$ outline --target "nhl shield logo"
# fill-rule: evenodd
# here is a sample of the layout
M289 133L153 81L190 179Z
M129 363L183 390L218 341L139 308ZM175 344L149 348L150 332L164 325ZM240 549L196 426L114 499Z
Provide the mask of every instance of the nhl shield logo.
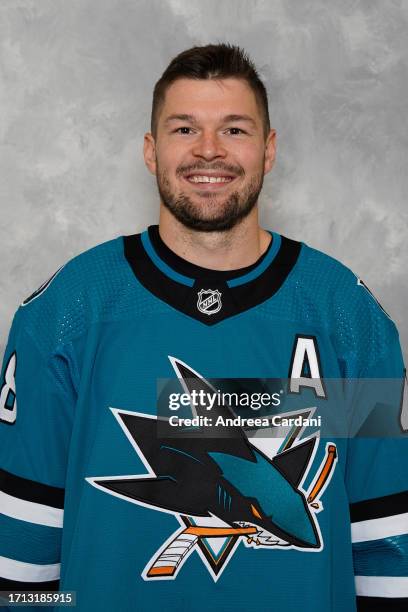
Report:
M219 312L222 306L221 297L221 292L217 290L207 289L201 289L198 293L197 307L199 311L207 315L211 315Z

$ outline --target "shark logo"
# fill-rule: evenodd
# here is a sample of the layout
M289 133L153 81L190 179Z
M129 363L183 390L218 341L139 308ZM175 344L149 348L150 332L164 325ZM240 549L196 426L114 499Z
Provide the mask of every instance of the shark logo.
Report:
M157 416L111 408L116 419L146 468L148 473L137 475L85 478L89 483L101 490L124 500L158 511L173 514L180 525L148 562L142 574L144 580L174 580L190 555L196 550L215 581L219 578L236 549L242 543L248 548L278 548L282 550L294 549L317 552L324 547L316 514L324 508L319 500L329 482L337 461L336 446L330 443L326 443L326 455L308 491L302 488L318 446L318 437L314 435L295 444L303 432L303 427L291 428L285 436L267 440L238 427L223 427L219 437L183 438L161 438L157 436ZM215 390L207 380L182 361L169 357L175 371L185 390ZM212 407L217 416L231 417L235 415L229 406L223 404ZM314 408L301 411L309 417Z

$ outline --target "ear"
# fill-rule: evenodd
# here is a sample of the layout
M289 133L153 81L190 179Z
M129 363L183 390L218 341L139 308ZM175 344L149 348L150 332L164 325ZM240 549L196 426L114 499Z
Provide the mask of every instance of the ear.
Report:
M271 129L266 140L265 147L265 157L264 170L264 174L267 174L272 168L275 160L276 152L276 130Z
M150 132L149 132L144 135L144 144L143 148L144 160L147 167L150 172L155 175L157 167L156 160L156 149L155 142L154 138Z

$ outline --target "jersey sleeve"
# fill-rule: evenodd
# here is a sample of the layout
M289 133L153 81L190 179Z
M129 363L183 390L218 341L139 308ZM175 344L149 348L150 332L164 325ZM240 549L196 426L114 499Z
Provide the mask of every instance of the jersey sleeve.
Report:
M348 440L348 451L345 478L350 505L351 533L357 602L357 611L362 612L408 610L408 439L405 429L406 422L403 400L405 384L405 369L397 330L394 324L372 297L366 296L363 301L361 313L364 317L365 337L354 345L354 360L357 351L361 351L357 385L361 391L356 394L356 403L353 407L356 415L363 414L365 421L359 423L359 431Z
M0 590L57 590L59 585L61 537L63 524L65 475L73 411L75 403L75 385L70 373L69 354L61 350L45 352L27 324L24 302L16 312L12 323L3 360L0 382Z

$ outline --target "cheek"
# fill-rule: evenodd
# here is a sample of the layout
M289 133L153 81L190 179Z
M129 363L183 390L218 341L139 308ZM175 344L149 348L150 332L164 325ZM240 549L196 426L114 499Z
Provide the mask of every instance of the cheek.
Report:
M259 172L259 168L263 166L264 156L264 150L258 145L252 145L240 146L237 144L231 152L231 160L235 161L243 167L248 174Z
M178 167L187 156L188 158L188 153L185 146L175 140L170 141L162 139L160 143L157 148L157 156L163 168L164 167L170 169L170 168L174 169Z

